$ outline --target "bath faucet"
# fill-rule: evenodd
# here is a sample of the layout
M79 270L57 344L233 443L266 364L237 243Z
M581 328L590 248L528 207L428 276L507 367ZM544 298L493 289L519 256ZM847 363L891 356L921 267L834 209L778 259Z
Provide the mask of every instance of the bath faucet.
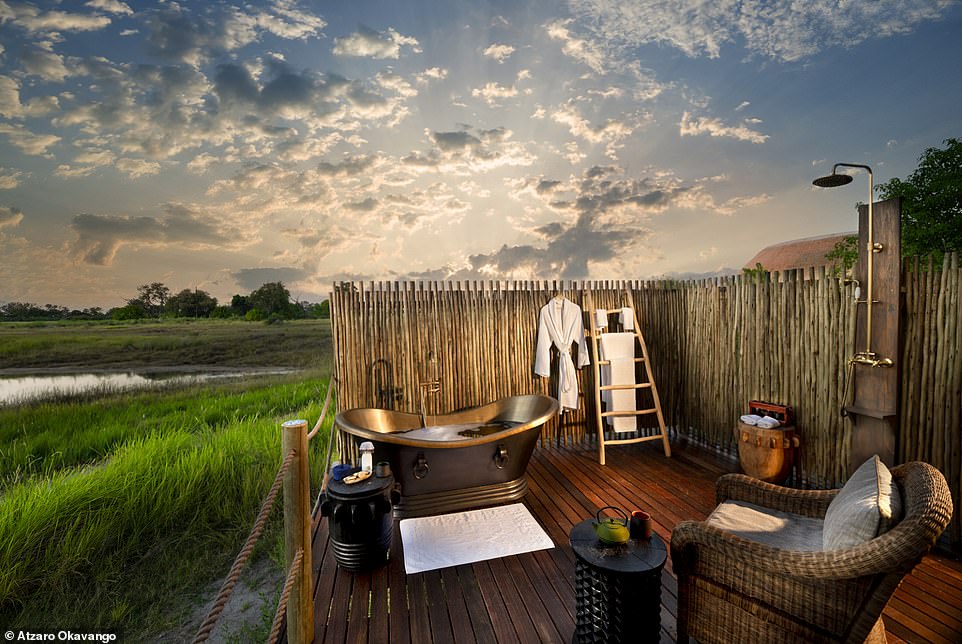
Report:
M850 361L851 364L861 364L876 367L891 367L895 365L890 358L877 358L875 352L858 352Z
M430 394L435 395L439 393L441 388L439 373L439 361L432 350L428 355L423 375L425 379L419 382L421 410L421 421L422 427L427 427L427 420L425 398L426 394Z

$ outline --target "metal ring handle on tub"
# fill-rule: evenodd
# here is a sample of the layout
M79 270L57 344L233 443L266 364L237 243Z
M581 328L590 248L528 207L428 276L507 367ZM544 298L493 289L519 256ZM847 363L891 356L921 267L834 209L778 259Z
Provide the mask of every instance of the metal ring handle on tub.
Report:
M494 457L495 466L499 469L503 469L507 463L508 459L508 449L502 444L498 444Z
M629 517L627 513L622 509L618 507L614 506L606 506L599 509L596 514L596 520L600 522L602 520L601 513L605 510L613 510L622 515L624 519L624 525L628 527L629 521Z
M430 469L423 453L418 453L413 472L415 479L421 480L427 476Z

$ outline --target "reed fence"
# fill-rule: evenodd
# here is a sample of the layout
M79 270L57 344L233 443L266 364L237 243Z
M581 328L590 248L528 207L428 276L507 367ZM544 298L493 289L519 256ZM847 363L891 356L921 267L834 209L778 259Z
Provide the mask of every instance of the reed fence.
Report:
M342 283L331 294L335 367L339 385L338 410L369 406L420 413L419 383L431 380L432 357L439 365L440 392L426 398L426 412L431 415L483 404L509 395L533 393L556 394L556 377L542 378L533 373L539 310L559 291L584 309L584 293L589 290L596 308L617 309L630 298L646 340L666 422L675 438L684 437L735 456L734 424L751 399L793 405L801 445L794 482L802 487L838 487L848 475L852 421L841 416L849 360L854 352L856 311L853 288L820 268L689 281L514 281ZM944 472L959 508L962 465L960 442L962 309L957 255L950 255L941 266L911 262L903 269L904 339L900 362L903 383L897 460L926 460ZM548 422L542 432L542 441L563 444L596 440L592 369L578 370L580 407ZM959 541L958 509L953 524L953 540Z

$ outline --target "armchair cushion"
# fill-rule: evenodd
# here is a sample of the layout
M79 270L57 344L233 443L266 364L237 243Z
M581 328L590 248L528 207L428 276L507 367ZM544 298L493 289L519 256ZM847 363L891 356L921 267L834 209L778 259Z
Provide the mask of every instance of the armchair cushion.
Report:
M807 517L763 507L744 501L725 501L718 506L707 519L709 525L750 540L770 546L793 551L817 551L822 549L823 520L817 518Z
M835 550L853 547L869 541L884 531L901 511L901 497L888 469L876 454L857 469L831 502L826 511L823 530L823 549Z

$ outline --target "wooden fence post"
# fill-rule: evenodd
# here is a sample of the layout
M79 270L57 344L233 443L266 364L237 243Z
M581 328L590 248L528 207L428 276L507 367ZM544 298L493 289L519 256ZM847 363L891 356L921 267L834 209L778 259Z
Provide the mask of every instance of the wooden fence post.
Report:
M314 638L314 616L312 590L310 487L308 452L308 428L306 420L293 420L282 423L282 452L285 457L292 449L297 452L283 481L284 505L285 560L288 571L299 548L303 550L299 574L293 586L287 607L287 641L291 644L310 644Z

